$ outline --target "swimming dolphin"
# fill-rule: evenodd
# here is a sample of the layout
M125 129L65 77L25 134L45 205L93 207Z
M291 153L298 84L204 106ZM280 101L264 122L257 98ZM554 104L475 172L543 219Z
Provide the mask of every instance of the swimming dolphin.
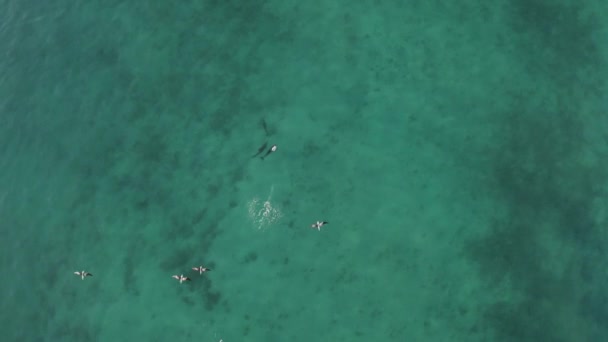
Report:
M262 160L270 154L276 151L277 149L277 145L273 145L267 152L264 156L261 157Z
M256 154L253 156L251 157L253 158L257 157L259 155L265 150L267 146L267 142L265 142L258 150Z

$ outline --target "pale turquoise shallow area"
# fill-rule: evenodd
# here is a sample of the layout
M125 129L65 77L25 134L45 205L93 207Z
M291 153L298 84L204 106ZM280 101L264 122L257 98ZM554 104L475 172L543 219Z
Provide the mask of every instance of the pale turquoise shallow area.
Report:
M152 2L0 0L0 273L0 318L3 341L309 341L608 341L608 206L608 93L608 3L602 0L430 1L211 1ZM277 144L279 150L263 161L252 157L262 143ZM214 270L201 276L189 270L200 263ZM170 277L183 272L194 280L181 285ZM308 227L317 219L331 222L319 232ZM95 275L82 281L71 273L83 269Z

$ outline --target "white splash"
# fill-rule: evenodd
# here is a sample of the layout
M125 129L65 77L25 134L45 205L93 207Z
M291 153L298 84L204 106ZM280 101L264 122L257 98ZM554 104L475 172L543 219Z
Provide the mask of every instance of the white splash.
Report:
M274 187L275 186L271 186L270 194L269 194L267 199L262 203L259 198L255 197L249 202L248 207L248 211L249 217L254 224L255 228L259 230L268 228L271 225L279 220L282 216L280 209L272 205L271 200Z

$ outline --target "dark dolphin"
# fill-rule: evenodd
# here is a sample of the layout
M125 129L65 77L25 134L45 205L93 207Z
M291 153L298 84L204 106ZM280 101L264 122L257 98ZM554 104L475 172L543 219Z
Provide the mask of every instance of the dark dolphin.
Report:
M265 142L258 150L256 154L253 156L251 157L253 158L257 157L259 155L265 150L267 146L267 142Z

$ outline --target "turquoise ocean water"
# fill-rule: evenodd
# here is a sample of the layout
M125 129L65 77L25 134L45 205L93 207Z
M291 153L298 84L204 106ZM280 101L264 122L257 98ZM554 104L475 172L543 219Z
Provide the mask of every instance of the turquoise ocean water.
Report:
M211 342L302 341L608 341L608 87L608 3L602 0L324 1L68 1L0 0L0 318L3 341L207 341ZM279 149L264 160L251 157L265 141ZM201 276L189 269L202 264L214 270ZM181 285L170 276L183 273L193 280ZM85 269L94 275L82 281L72 272ZM309 228L317 219L331 222L318 231Z

